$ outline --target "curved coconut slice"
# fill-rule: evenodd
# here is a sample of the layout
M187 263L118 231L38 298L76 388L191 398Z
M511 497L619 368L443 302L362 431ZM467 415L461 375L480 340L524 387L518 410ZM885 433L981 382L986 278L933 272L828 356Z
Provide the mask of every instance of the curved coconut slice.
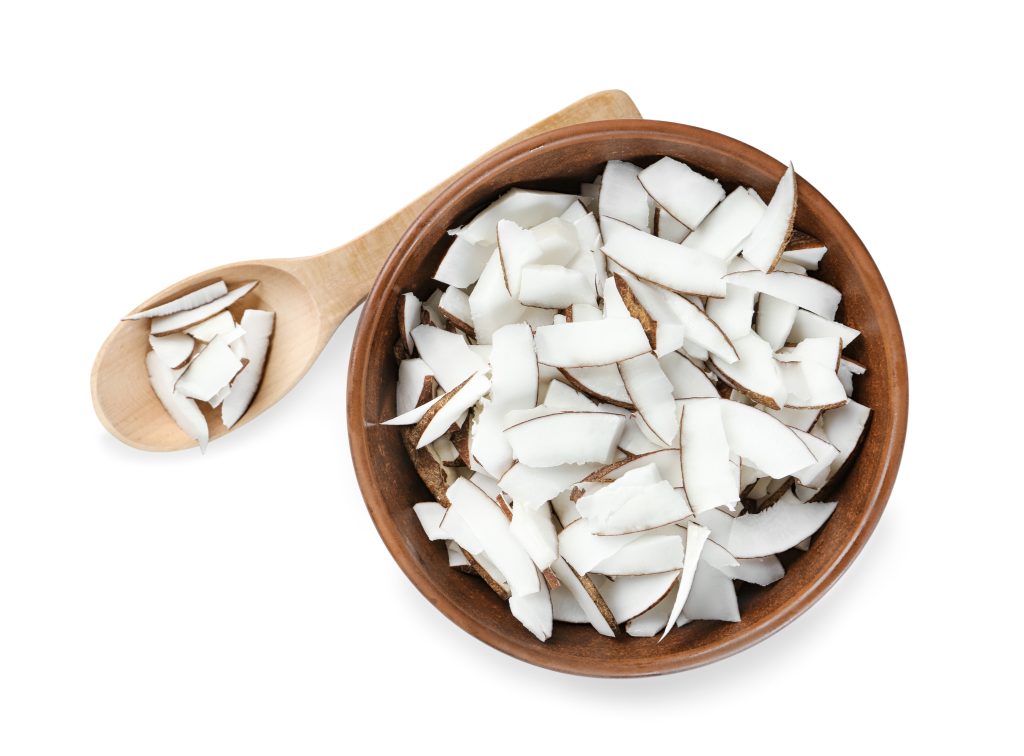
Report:
M761 294L758 301L756 321L756 331L761 338L768 342L773 351L777 351L784 346L792 330L798 310L796 305L768 294Z
M561 309L569 306L576 302L595 303L596 297L593 282L593 269L588 276L579 271L556 265L543 265L529 264L522 267L520 287L518 297L522 304L535 307Z
M412 330L420 324L422 312L422 303L411 291L403 294L398 303L398 320L400 336L407 354L412 355L416 349L412 336Z
M647 434L654 435L641 418L634 416L626 425L622 436L619 441L619 448L628 454L634 456L670 447L658 441L651 440Z
M617 273L609 277L603 285L603 318L627 319L631 317L636 317L649 337L654 328L654 322L645 311L638 307L631 311L622 292L618 288L615 277Z
M721 299L712 299L708 301L705 313L721 330L730 339L738 338L750 332L754 313L754 305L757 298L757 292L741 286L727 284L725 297Z
M795 342L799 342L808 338L817 337L838 336L841 340L844 348L860 335L859 331L841 323L836 322L830 318L826 318L806 310L797 311L789 339Z
M825 245L817 239L799 230L794 230L782 256L782 260L798 264L808 270L817 270L821 260L827 252Z
M703 549L710 532L705 528L695 523L690 523L686 529L686 537L684 563L677 592L663 632L661 637L661 641L676 624L682 614L684 606L690 593Z
M162 362L170 369L177 369L184 366L191 356L195 347L195 340L191 336L181 333L176 333L165 336L149 336L149 342L153 350Z
M612 637L616 635L616 624L613 616L594 585L585 575L582 576L570 567L564 559L560 557L551 565L551 569L563 587L565 587L576 601L590 623L601 635Z
M561 376L571 385L580 391L599 401L608 403L631 410L636 408L631 401L623 383L616 364L609 364L600 366L560 369Z
M446 252L433 276L435 280L448 285L466 289L477 281L495 250L495 244L486 242L475 244L460 236L455 236L453 242Z
M836 336L819 337L803 339L796 346L783 348L777 353L777 360L784 362L812 362L820 365L834 372L838 371L841 359L842 343L840 338Z
M232 381L246 365L234 355L229 346L230 332L217 336L195 356L175 382L175 391L184 396L207 402L225 387L230 385Z
M637 410L660 441L666 446L672 446L678 434L678 426L673 395L673 386L662 370L658 360L651 352L619 363L619 369L625 388Z
M676 352L672 352L663 356L659 361L663 372L672 385L673 396L677 399L684 399L704 397L719 397L718 392L714 384L702 370L688 358Z
M750 333L732 342L740 358L735 363L727 363L716 355L712 355L711 360L716 370L735 388L755 401L777 410L785 404L788 393L784 383L779 365L775 359L770 345L755 333Z
M633 415L634 423L640 432L649 443L657 449L662 449L678 447L678 434L673 439L673 444L667 444L662 441L638 412ZM682 402L678 400L673 400L674 418L675 429L677 434L682 412Z
M593 567L592 572L612 576L638 575L662 573L682 569L684 557L683 538L686 532L680 528L678 534L646 533Z
M449 286L442 295L438 303L439 313L456 328L471 336L475 334L472 317L467 294L463 290L453 286Z
M477 373L452 390L444 394L431 404L414 429L414 434L417 439L416 448L422 448L443 435L462 414L476 403L490 388L490 382L483 373Z
M739 357L729 338L707 313L686 298L662 289L660 293L664 302L683 326L686 335L685 349L695 357L693 346L699 346L728 363L734 362ZM706 359L706 352L699 358Z
M616 219L644 231L649 231L653 209L653 205L651 199L638 179L641 170L633 164L617 160L611 160L606 165L602 178L599 200L602 223L607 219Z
M601 594L617 622L621 624L642 614L660 602L669 592L679 578L680 571L676 570L671 572L630 576L623 576L613 581L607 581L599 587Z
M571 591L562 584L550 592L553 620L574 624L585 624L589 622L587 615L573 595Z
M655 465L651 463L627 473L612 483L579 499L576 503L578 510L595 535L610 536L652 530L684 519L692 514L685 498L668 483L660 478Z
M545 264L564 266L581 251L575 225L560 218L552 218L532 228L531 233L543 253L537 262Z
M546 502L536 509L523 500L514 503L510 528L511 533L527 552L539 570L545 570L554 562L558 555L558 538L551 517L551 510Z
M553 629L553 609L547 585L541 579L540 588L537 592L526 595L518 595L514 592L509 600L509 606L513 616L521 622L523 626L539 640L544 642L551 637Z
M848 401L848 397L838 375L819 365L811 363L782 363L781 367L784 380L789 391L786 402L786 408L811 411L823 411L840 407Z
M420 358L402 360L399 364L396 392L396 413L400 416L413 409L421 403L421 397L424 392L424 382L432 378L433 374L427 363Z
M209 437L208 426L205 418L195 401L175 391L175 384L181 372L173 370L166 365L153 350L146 355L146 366L150 382L156 396L174 421L188 437L197 441L202 452L205 452Z
M510 295L505 285L504 274L499 253L495 251L486 265L469 298L469 302L477 343L490 343L494 332L505 325L524 321L526 314L526 308Z
M848 397L852 397L854 388L853 381L854 376L862 375L866 373L866 367L858 362L846 358L842 358L839 367L838 376Z
M786 406L801 409L828 409L840 406L848 400L845 389L837 374L841 344L837 337L818 339L806 339L791 351L782 351L776 356L781 364L782 376L787 389Z
M763 586L767 586L781 579L785 574L785 569L778 557L773 555L763 557L739 559L736 567L725 567L719 568L722 573L732 579Z
M697 227L705 218L725 197L725 191L717 181L706 177L694 171L687 165L668 157L664 157L639 173L638 180L654 201L681 223L692 229Z
M854 452L857 447L870 416L870 409L854 401L850 400L842 407L825 412L822 416L824 430L830 443L838 449L839 453L837 457L830 466L830 477L835 476Z
M793 477L805 486L811 486L815 479L828 471L831 465L839 455L839 450L829 442L819 438L813 434L793 429L793 431L812 454L815 460L812 464L791 473Z
M801 502L791 492L787 492L772 506L756 514L749 514L735 518L726 548L737 558L761 557L776 554L790 549L819 530L835 509L837 502Z
M577 322L546 326L536 329L535 342L538 362L561 368L571 368L604 365L622 361L649 351L649 343L640 323L633 318L612 318L599 321Z
M503 432L505 413L492 402L484 398L479 401L481 409L476 413L469 432L469 446L471 461L495 478L499 478L513 465L514 459L512 450Z
M816 460L815 456L794 430L772 416L758 409L737 402L719 400L722 423L730 450L771 477L781 479L814 464Z
M220 297L195 308L181 311L164 316L154 318L151 323L151 333L155 335L162 335L182 330L208 319L228 308L255 288L258 282L252 281L232 290Z
M722 571L726 568L735 568L739 566L738 561L723 547L709 537L708 541L705 544L702 554L702 562L706 563L718 570Z
M430 368L432 373L444 391L449 392L464 382L467 378L487 368L486 362L470 348L463 334L452 333L430 325L420 325L413 329L412 336L418 353Z
M823 281L804 275L783 271L778 271L766 274L760 271L741 271L725 275L725 282L743 286L771 295L789 302L829 320L834 320L835 314L841 299L841 292Z
M703 347L698 345L687 339L684 344L684 348L681 351L684 355L698 362L704 362L708 360L710 356L708 351Z
M548 385L543 404L547 407L569 410L595 411L599 406L584 394L558 380L552 380Z
M689 236L691 232L690 228L677 220L667 211L661 208L656 205L654 211L653 230L653 234L663 239L676 243L681 243Z
M269 311L257 310L246 310L241 319L241 326L244 331L242 341L248 362L231 384L231 393L222 400L221 415L225 427L230 428L242 417L251 405L262 381L275 323L275 314Z
M449 501L438 527L446 533L448 538L453 539L468 556L482 556L484 547L480 539L469 526L458 511L454 510ZM465 480L457 477L452 482L460 480Z
M617 480L630 472L651 464L655 465L659 477L668 482L675 488L680 488L683 484L679 452L679 448L668 448L650 452L604 466L582 479L583 483L611 482Z
M571 203L564 212L560 214L559 218L570 223L574 223L588 214L587 207L578 197L575 202Z
M791 163L780 180L763 216L744 243L741 255L765 273L772 271L780 260L792 233L797 207L797 191L793 167Z
M413 505L413 509L428 539L432 541L450 539L451 535L445 531L442 525L447 509L437 502L421 502Z
M817 409L799 409L788 407L784 407L780 409L774 409L766 407L758 407L763 411L781 421L786 425L798 430L808 432L819 418L821 414L821 410Z
M525 266L538 262L543 258L544 253L534 234L511 221L502 219L497 226L497 247L506 289L513 298L519 299L522 271Z
M576 220L573 224L577 234L577 240L580 250L579 255L582 256L589 252L593 260L595 293L599 292L601 284L607 276L606 263L604 255L600 250L603 243L598 223L593 213L588 213L585 217Z
M726 272L725 262L703 252L653 236L626 224L609 218L601 223L605 241L602 250L607 257L639 278L657 284L675 292L716 297L722 297L726 295L725 283L722 279Z
M464 478L458 478L446 491L451 504L450 511L462 519L479 541L483 550L508 581L513 595L523 596L539 591L543 581L539 579L536 567L526 551L512 535L509 522L494 501L479 488Z
M720 399L691 399L684 402L680 431L680 453L684 487L690 507L696 513L733 503L739 499L738 483L730 461L730 451L719 406Z
M184 311L195 309L212 302L225 295L228 291L226 284L222 281L217 281L169 302L126 316L122 320L134 320L163 317Z
M732 622L740 622L740 614L733 580L703 559L697 566L692 585L683 609L685 616L691 620L716 620Z
M551 467L564 464L581 464L591 462L611 462L626 420L621 415L605 412L565 411L528 420L506 428L505 435L517 460L536 467Z
M542 405L540 406L524 409L510 410L505 413L504 424L503 429L516 425L526 421L554 414L563 410L556 408Z
M744 187L736 187L718 206L714 208L694 231L686 238L684 246L693 248L727 261L732 259L739 251L744 240L748 237L765 213L766 206L756 194L752 196Z
M591 571L595 566L610 557L628 544L640 537L642 533L633 533L611 536L600 536L592 533L586 520L581 518L567 526L558 534L558 554L581 575ZM556 575L561 579L556 570Z
M185 330L185 333L195 338L196 340L207 343L220 334L231 332L236 326L234 319L229 311L223 311L212 317Z
M678 581L660 602L644 613L626 623L625 628L627 634L632 637L653 637L665 628L677 594L678 586Z
M727 543L735 517L720 509L713 509L698 513L693 517L697 523L710 531L709 538L720 544Z
M497 240L497 225L500 220L509 220L525 228L529 228L560 215L573 203L577 201L577 196L550 192L534 191L515 188L500 197L464 227L453 232L459 237L473 244L486 243L494 244Z
M521 323L504 326L493 333L493 348L491 356L492 376L492 392L491 397L494 404L504 410L533 408L536 404L538 388L538 372L532 332L528 324Z
M586 288L586 294L577 301L595 304L600 291L597 287L598 275L598 268L596 259L593 252L587 249L583 249L572 258L565 266L568 270L579 273L583 277Z

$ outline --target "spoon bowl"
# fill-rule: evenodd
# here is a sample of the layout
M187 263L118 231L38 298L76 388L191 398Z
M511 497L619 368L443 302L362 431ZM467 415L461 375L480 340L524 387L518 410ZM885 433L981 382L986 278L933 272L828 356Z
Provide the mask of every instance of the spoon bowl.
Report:
M293 387L312 365L336 326L326 322L315 292L286 267L292 260L230 264L190 277L141 304L138 311L170 300L218 280L224 280L230 289L255 279L260 285L229 309L237 322L245 309L264 309L276 312L275 331L261 386L250 408L234 427L239 427L257 416ZM150 386L143 357L148 350L149 320L124 320L114 329L98 354L93 372L92 387L94 405L101 422L119 440L136 448L153 451L171 451L195 446L195 442L181 431L155 397ZM199 402L206 416L212 440L229 432L220 420L220 411Z

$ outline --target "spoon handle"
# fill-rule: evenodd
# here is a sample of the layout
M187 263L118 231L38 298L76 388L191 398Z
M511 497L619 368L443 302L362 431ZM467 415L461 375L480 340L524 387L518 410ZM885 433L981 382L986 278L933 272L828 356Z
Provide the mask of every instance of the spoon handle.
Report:
M320 306L324 332L328 338L341 322L367 295L383 263L401 236L433 198L449 183L487 157L508 146L538 134L565 126L601 120L642 117L626 92L618 90L606 90L585 97L512 137L361 236L330 251L315 256L275 261L305 282Z

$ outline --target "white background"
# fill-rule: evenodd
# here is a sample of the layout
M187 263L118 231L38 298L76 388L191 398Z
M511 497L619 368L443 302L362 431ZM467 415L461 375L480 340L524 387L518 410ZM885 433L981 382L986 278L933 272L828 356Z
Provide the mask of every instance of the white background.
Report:
M1021 499L1015 470L1021 460L1018 302L1022 281L1020 44L1006 4L974 2L951 12L937 5L630 3L365 4L251 3L3 3L0 15L0 232L3 332L0 486L0 754L313 754L415 748L417 753L639 752L817 753L932 746L1003 752L1017 741L1021 661L1019 590ZM628 90L644 115L716 129L788 160L842 210L877 259L903 320L912 381L910 430L900 477L880 527L850 571L808 615L754 649L697 671L653 679L605 681L554 674L508 658L467 636L432 608L405 579L377 537L355 485L344 425L345 377L355 318L347 320L302 385L254 424L200 453L148 454L122 446L104 432L91 411L88 380L93 355L120 315L166 284L223 261L316 253L353 237L493 145L592 90Z

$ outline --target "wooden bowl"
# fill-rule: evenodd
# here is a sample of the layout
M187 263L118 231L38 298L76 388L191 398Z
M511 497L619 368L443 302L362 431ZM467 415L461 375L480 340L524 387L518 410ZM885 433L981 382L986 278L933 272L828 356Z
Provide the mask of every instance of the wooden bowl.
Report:
M841 290L844 296L837 318L863 332L847 354L868 366L856 385L855 399L874 410L859 453L836 488L837 509L808 552L786 554L786 577L765 589L738 583L741 623L699 621L672 631L665 640L603 637L589 626L556 623L553 638L541 644L516 621L507 606L478 578L448 567L444 544L428 542L412 510L412 503L432 499L406 456L398 429L378 424L394 415L397 370L392 348L397 338L396 307L400 293L411 290L425 298L436 285L430 278L451 240L446 230L460 225L512 186L576 192L581 181L591 181L611 158L647 164L666 154L720 180L728 191L739 182L770 198L785 166L750 146L714 132L668 122L620 120L566 127L528 140L497 153L447 187L414 222L385 263L367 299L354 344L348 387L348 425L354 464L365 501L381 537L404 572L431 603L468 633L511 656L554 670L585 675L619 677L667 673L706 664L742 650L776 632L812 605L839 577L863 547L879 520L894 482L904 445L908 408L908 382L905 353L897 316L881 275L860 239L839 212L807 182L799 178L797 227L823 241L830 250L818 275Z

